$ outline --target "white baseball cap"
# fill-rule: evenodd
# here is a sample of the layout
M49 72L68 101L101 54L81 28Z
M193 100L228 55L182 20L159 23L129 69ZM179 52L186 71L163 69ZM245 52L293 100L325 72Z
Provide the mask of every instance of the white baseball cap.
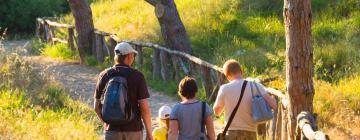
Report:
M134 53L137 54L138 52L134 49L133 49L129 43L125 42L120 42L122 43L118 43L115 47L114 51L115 55L125 55L130 53Z
M171 108L168 106L163 106L159 109L158 116L160 119L164 119L169 118L171 112Z

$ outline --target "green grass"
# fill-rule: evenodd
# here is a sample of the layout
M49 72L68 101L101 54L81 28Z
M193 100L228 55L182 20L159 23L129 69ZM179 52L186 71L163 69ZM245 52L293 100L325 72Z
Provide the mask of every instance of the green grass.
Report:
M47 45L41 50L41 54L45 56L49 56L49 57L61 59L66 60L75 60L79 59L78 53L75 51L70 50L66 44L64 44L58 43L60 44L51 45Z
M101 130L101 126L92 108L90 108L87 104L71 99L67 93L57 84L48 79L46 75L44 75L42 71L35 69L21 57L15 54L8 54L0 49L0 81L2 81L0 84L0 138L5 140L9 139L80 139L100 139Z
M50 108L44 108L32 103L30 99L26 95L26 93L7 90L0 90L0 119L3 121L0 125L0 136L4 139L85 139L99 139L99 127L97 119L91 108L80 102L71 100L69 97L62 95L66 98L58 98L59 95L47 98L50 101L58 101L50 104L58 104L63 106L56 109ZM62 91L56 94L64 94ZM51 90L48 94L52 94ZM59 101L64 103L59 104ZM55 89L48 89L53 90Z
M261 0L257 1L245 0L200 0L196 1L190 0L175 0L179 13L189 35L195 55L214 64L220 65L226 60L230 58L234 58L244 65L247 73L258 74L283 73L285 56L281 55L278 59L276 56L285 52L285 48L284 25L282 15L282 11L283 3L275 0ZM316 65L316 69L315 73L317 78L331 82L336 82L343 76L347 77L356 72L355 69L344 74L336 74L342 73L343 68L336 69L329 67L335 64L340 67L337 63L344 60L337 54L339 46L341 48L347 47L350 50L358 50L360 45L358 37L360 33L360 10L355 6L358 4L356 0L340 0L329 2L322 0L313 0L313 40L315 63L321 61L322 65ZM163 44L158 21L154 14L154 8L144 1L120 0L106 1L101 0L92 2L91 6L93 13L95 27L105 31L115 33L122 39L128 39L156 42ZM60 20L66 23L74 23L71 13ZM352 55L352 51L340 51L341 55ZM327 48L326 51L331 51L336 53L328 54L322 52L323 48ZM351 57L345 61L355 62L357 58ZM330 57L336 60L324 59L321 57ZM336 47L332 47L335 43Z

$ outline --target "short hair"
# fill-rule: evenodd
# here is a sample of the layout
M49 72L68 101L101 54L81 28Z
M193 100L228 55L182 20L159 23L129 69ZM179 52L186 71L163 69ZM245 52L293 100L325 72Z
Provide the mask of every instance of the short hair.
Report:
M237 61L233 59L229 59L231 60L227 60L224 64L223 67L223 71L226 76L233 75L234 75L242 71L241 67L238 61Z
M179 85L179 89L178 94L183 97L187 99L190 99L195 97L195 93L199 90L198 89L195 79L191 77L187 76L185 77L180 81Z
M128 54L124 55L116 55L115 53L114 58L114 60L116 64L124 64L124 61Z

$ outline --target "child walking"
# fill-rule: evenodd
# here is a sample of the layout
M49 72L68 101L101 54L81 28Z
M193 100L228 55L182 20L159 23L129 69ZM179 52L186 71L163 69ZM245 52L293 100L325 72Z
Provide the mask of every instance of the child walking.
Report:
M158 119L160 127L156 128L155 129L152 134L154 139L155 140L167 140L167 136L169 126L169 122L170 118L171 108L168 106L163 106L159 109L158 118Z

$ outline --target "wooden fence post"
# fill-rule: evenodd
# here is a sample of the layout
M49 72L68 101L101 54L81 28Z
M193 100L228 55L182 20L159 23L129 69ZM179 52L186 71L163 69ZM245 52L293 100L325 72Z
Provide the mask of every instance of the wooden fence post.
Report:
M160 55L160 51L158 49L154 49L153 52L152 64L153 68L153 79L160 79L161 75L161 68Z
M110 50L110 48L107 44L105 40L105 36L102 36L102 43L104 51L106 51L108 56L110 57L108 58L112 58L111 56L111 52L114 50Z
M45 23L44 21L44 25L45 37L46 42L48 43L53 39L51 39L49 26L46 21Z
M282 123L282 104L280 103L278 103L277 113L276 120L277 118L276 123L275 133L275 137L274 139L276 140L281 139L281 135ZM281 102L279 98L278 101L279 102Z
M37 18L36 23L36 37L40 38L43 32L42 29L43 29L42 26L41 19L39 18Z
M268 136L270 140L277 140L275 139L276 137L276 129L278 113L278 106L275 110L274 108L274 116L271 122L271 124L269 128L268 127L269 134ZM279 102L279 100L277 96L273 96L275 99L278 104Z
M174 71L173 70L174 74L173 72L173 78L174 78L176 82L180 81L180 74L178 68L179 70L178 64L179 64L177 59L176 56L172 55L173 56L169 56L171 57Z
M49 26L49 28L51 32L50 31L51 39L51 44L54 45L56 44L56 41L53 39L57 37L56 36L54 29L55 31L55 27L53 26Z
M110 57L113 58L114 58L114 51L116 44L117 46L117 42L111 35L108 41L109 45L107 45L108 49L109 51L110 49Z
M257 138L260 140L266 140L266 123L261 123L263 124L258 124L257 127L257 136L258 134Z
M74 28L73 27L69 27L68 30L68 46L73 52L75 50L74 43Z
M209 96L208 102L214 102L217 96L217 93L220 87L225 81L225 79L226 79L224 74L220 72L217 71L216 73L216 77L217 81L216 86L214 86L213 90L210 97Z
M169 58L169 54L168 53L164 51L160 51L161 68L161 72L162 78L164 81L169 81L170 79L169 63L168 58Z
M194 76L196 75L196 64L192 61L189 60L188 62L189 64L189 75Z
M210 99L211 93L212 93L213 85L211 77L211 73L209 72L211 72L209 68L204 66L201 66L200 69L201 70L200 75L203 87L204 87L207 99Z
M281 132L281 139L284 140L288 139L287 128L288 119L287 114L287 110L283 107L281 107L282 114L282 118L281 121L282 119Z
M95 51L94 55L96 55L97 60L99 63L103 63L104 61L104 55L102 41L102 35L100 34L95 33L94 36L95 40L94 38L95 42L94 47L95 47Z
M97 33L93 32L92 35L88 36L91 38L91 41L89 45L92 45L90 46L91 48L91 54L96 57L97 56L96 51L97 53Z
M137 69L141 69L143 64L143 56L142 47L140 46L135 45L135 48L138 53L136 57L136 63Z

